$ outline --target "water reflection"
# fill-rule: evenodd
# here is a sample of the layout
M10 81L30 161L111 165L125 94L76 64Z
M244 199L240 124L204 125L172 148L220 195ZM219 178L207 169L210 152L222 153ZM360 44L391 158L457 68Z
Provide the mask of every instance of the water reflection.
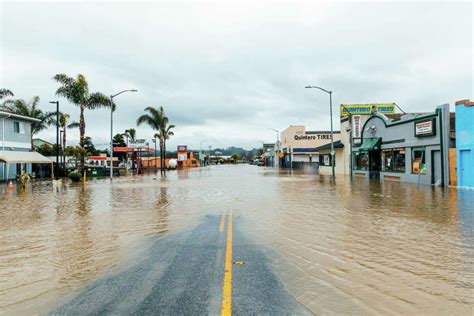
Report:
M474 241L473 220L474 191L436 188L389 182L382 183L360 178L337 178L335 182L330 177L249 166L215 166L167 173L166 179L154 174L109 180L90 181L84 191L81 184L63 183L55 187L50 183L32 183L28 193L2 191L0 195L0 313L29 314L47 311L66 295L103 275L139 260L138 252L146 252L145 241L194 226L209 213L220 215L222 210L232 208L239 214L235 224L253 240L267 249L273 266L293 296L316 314L419 314L468 314L472 309Z

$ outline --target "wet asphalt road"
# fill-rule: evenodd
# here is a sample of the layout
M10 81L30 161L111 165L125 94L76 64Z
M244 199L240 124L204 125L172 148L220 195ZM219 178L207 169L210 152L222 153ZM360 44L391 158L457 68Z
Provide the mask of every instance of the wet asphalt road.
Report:
M84 289L74 298L52 312L52 315L100 315L104 314L165 315L190 315L221 314L223 295L224 265L226 252L227 233L230 225L226 219L223 231L218 228L222 225L223 218L218 216L207 216L198 226L191 230L172 234L157 239L144 258L138 258L136 264L124 271L98 280ZM310 314L307 310L288 294L282 283L272 270L264 253L239 230L239 219L234 216L232 245L232 280L231 284L232 314L236 315L261 314L273 315Z

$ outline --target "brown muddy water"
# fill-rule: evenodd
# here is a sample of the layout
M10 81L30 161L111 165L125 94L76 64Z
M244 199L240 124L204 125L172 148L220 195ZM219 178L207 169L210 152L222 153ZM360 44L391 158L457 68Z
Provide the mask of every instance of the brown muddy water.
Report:
M114 179L112 184L107 180L90 181L85 191L80 184L73 184L68 181L56 186L49 182L33 182L27 192L9 192L5 186L0 186L0 314L46 314L69 295L100 277L131 264L146 252L147 246L157 237L192 228L207 214L221 214L223 210L233 209L242 222L240 229L265 250L273 267L291 295L315 314L420 314L469 315L473 313L474 295L474 190L443 189L390 182L383 183L340 177L334 182L326 176L281 172L260 167L243 165L239 166L217 166L168 173L166 179L155 179L150 175Z

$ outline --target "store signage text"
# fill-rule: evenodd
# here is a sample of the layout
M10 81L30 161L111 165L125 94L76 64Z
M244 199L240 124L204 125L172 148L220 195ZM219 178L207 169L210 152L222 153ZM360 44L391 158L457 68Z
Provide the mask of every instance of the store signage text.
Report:
M304 135L300 136L296 135L294 137L295 140L330 140L331 138L330 134L317 134L315 135Z
M434 121L435 120L432 119L428 120L416 122L415 123L415 137L431 136L435 135Z
M347 105L341 104L340 107L340 118L344 118L349 116L349 114L354 115L371 115L373 111L384 114L390 114L395 112L396 105L393 103L385 103L383 104L351 104Z
M352 137L355 145L356 144L360 144L361 142L361 116L359 115L353 115L352 118Z

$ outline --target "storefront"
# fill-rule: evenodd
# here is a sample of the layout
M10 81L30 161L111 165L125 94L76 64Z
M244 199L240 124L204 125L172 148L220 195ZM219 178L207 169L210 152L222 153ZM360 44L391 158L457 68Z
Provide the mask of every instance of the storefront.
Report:
M448 155L450 123L449 110L449 105L444 105L436 108L436 112L425 114L411 114L401 115L399 119L391 119L383 114L375 112L368 118L360 130L360 140L352 138L352 171L353 175L385 180L394 180L425 184L448 186L449 167Z
M474 103L469 100L463 100L455 102L456 116L456 154L457 158L455 159L457 163L457 185L465 187L474 187L474 108Z
M304 126L298 125L296 126L291 126L281 132L281 139L282 157L281 166L285 168L293 168L295 169L310 168L317 171L320 163L319 151L318 148L331 142L331 131L306 131ZM340 141L340 131L334 131L333 136L334 142Z

